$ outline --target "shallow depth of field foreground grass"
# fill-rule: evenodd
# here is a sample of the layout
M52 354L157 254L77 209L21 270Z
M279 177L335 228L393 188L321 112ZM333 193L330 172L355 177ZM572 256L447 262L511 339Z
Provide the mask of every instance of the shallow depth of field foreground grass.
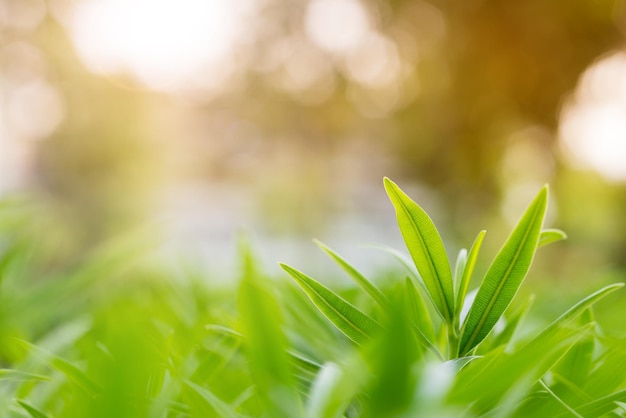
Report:
M5 202L0 209L0 416L5 417L342 417L573 417L626 416L626 339L620 330L605 329L594 320L593 306L623 286L622 282L601 287L556 317L542 317L534 307L549 305L557 292L532 299L516 298L537 251L566 237L562 231L544 227L549 188L539 190L497 255L480 252L485 230L452 261L431 218L393 182L385 178L385 188L395 210L409 256L389 248L390 262L405 267L405 276L367 278L339 254L318 241L317 245L356 283L351 289L337 289L322 278L311 278L296 266L280 264L287 274L268 277L258 269L251 246L241 239L239 282L231 288L218 288L196 271L174 271L140 245L127 240L86 253L73 265L57 265L55 255L60 243L47 244L41 233L48 230L24 204ZM472 278L477 259L492 259L484 277ZM614 316L625 316L623 307L615 305Z

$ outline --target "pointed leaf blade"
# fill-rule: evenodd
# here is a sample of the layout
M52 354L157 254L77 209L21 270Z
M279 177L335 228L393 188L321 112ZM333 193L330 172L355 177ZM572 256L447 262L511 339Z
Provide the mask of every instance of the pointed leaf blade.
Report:
M323 285L305 274L287 265L280 263L280 265L300 286L310 299L328 320L338 329L354 342L358 344L362 344L368 340L379 330L380 326L377 322Z
M403 192L394 182L385 177L384 185L388 195L396 211L398 225L408 249L419 272L439 312L447 322L451 322L454 315L454 291L450 266L443 242L433 222L426 212Z
M313 240L317 245L321 249L330 257L364 290L382 307L388 306L388 299L378 288L355 268L337 253L321 242L317 240Z
M487 272L464 324L459 349L459 355L465 355L482 341L488 334L509 305L519 288L529 269L535 254L541 229L546 212L548 193L548 189L545 185L527 209L491 265Z
M538 247L542 247L549 244L563 240L567 239L567 234L561 230L557 229L543 229L540 235Z
M480 249L486 233L483 229L476 238L467 256L467 258L459 284L457 294L457 300L456 305L457 315L461 312L469 286L476 263Z

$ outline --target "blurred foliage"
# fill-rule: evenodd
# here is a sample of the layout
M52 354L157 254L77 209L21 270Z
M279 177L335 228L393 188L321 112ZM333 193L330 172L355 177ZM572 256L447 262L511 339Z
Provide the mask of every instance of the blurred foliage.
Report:
M337 11L352 9L336 34L331 13L322 18L337 41L330 45L311 16L314 7L332 11L332 2L318 0L291 2L268 0L252 7L247 20L234 21L232 30L244 34L212 67L186 78L179 88L156 88L129 67L110 70L89 65L74 27L79 7L100 2L58 0L0 1L0 71L3 100L2 170L3 184L33 190L43 195L63 226L74 232L74 248L90 248L160 211L164 191L191 184L221 185L251 196L250 208L270 234L330 232L336 227L327 221L343 211L379 214L381 197L364 184L377 184L383 175L410 179L451 240L464 243L475 233L471 225L512 223L506 211L518 202L527 187L552 182L561 226L570 232L569 248L558 253L565 262L546 267L546 276L586 278L585 265L601 265L608 271L623 269L626 234L624 183L608 183L596 174L570 167L558 139L559 112L587 68L607 53L623 49L626 8L624 0L574 1L561 3L472 0L459 4L442 1L340 1ZM131 46L142 22L149 22L153 14L147 12L128 33L117 18L120 33ZM346 36L360 29L360 45L347 47ZM176 40L178 24L173 18L167 32ZM170 44L164 41L161 49L148 43L143 50L169 50ZM127 5L134 14L137 1Z

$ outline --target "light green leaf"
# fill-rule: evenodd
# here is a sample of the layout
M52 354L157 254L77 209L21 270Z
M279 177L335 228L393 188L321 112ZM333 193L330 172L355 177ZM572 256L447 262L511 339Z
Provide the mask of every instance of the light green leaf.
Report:
M457 291L456 314L459 315L462 309L471 279L482 243L486 233L486 231L482 230L475 239L469 252L467 258L460 281L459 280Z
M399 227L412 258L439 312L448 323L452 322L454 315L454 291L450 266L443 242L432 220L422 208L412 200L393 182L389 178L384 178L384 185L388 195L395 208Z
M46 376L25 372L19 370L11 369L0 369L0 380L28 381L30 380L35 381L46 381L51 379Z
M27 403L21 400L16 400L17 403L33 418L48 418L49 416L38 409Z
M420 335L418 338L425 346L433 346L432 341L436 340L431 319L427 309L422 299L419 294L415 285L408 276L405 280L405 293L407 313L412 322L416 327Z
M242 247L243 275L239 291L239 304L240 318L245 337L245 352L250 364L250 369L259 394L269 414L274 417L287 417L300 414L301 410L300 400L292 376L292 368L285 350L287 346L287 340L281 327L282 319L280 309L269 287L256 270L256 264L247 245Z
M541 229L546 210L548 194L548 189L545 185L529 206L506 242L492 263L485 276L463 326L459 349L459 356L465 355L480 343L489 333L509 305L518 290L530 267L536 250Z
M607 396L595 400L581 406L577 407L579 413L586 418L592 418L604 416L617 407L616 402L626 402L626 389L624 389ZM562 414L557 417L565 417L569 414Z
M462 277L467 261L468 253L466 249L460 249L455 265L453 279L453 283L455 291L455 308L456 306L458 309L459 287Z
M579 315L595 303L609 294L623 287L625 283L614 283L616 284L608 285L584 298L565 312L555 320L530 342L526 345L537 344L542 340L545 339L553 334L563 327L570 326Z
M300 286L310 299L328 320L351 340L358 344L362 344L368 340L379 330L380 326L377 322L348 302L320 283L301 272L287 265L280 263L280 265Z
M310 397L307 403L306 418L338 418L343 417L346 410L353 398L358 392L362 383L360 379L356 379L355 376L364 375L367 368L364 364L358 363L359 369L356 368L357 362L353 360L352 363L344 367L331 362L325 364L317 375L312 385L310 392Z
M540 235L538 247L540 247L556 242L567 239L567 234L561 230L557 229L543 229Z
M217 413L217 416L227 418L238 418L238 415L229 404L225 402L218 397L214 394L210 390L195 383L189 380L184 380L184 383L198 395L206 404L208 406Z
M388 307L389 302L386 296L371 282L366 278L355 268L342 257L334 251L318 240L313 240L317 245L321 249L335 261L344 271L348 273L353 280L363 289L382 307Z

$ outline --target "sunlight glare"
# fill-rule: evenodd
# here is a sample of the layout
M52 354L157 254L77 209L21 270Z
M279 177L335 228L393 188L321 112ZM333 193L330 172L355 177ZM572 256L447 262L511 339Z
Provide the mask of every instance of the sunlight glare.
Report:
M79 54L88 67L96 72L112 74L129 73L150 87L165 90L182 88L200 73L210 78L211 67L217 68L231 59L230 55L241 36L241 29L245 26L242 21L247 3L233 0L132 0L91 0L77 4L71 23L71 31Z
M566 152L575 165L592 168L611 181L626 181L626 53L619 52L600 60L589 68L582 77L573 100L564 107L560 122L560 135Z

